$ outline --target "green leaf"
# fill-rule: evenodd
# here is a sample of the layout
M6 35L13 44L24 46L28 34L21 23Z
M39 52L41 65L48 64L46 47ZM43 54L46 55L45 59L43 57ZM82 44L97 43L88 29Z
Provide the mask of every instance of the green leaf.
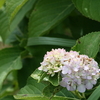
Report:
M78 51L82 54L88 55L90 57L94 58L97 54L99 50L100 38L100 32L94 32L90 33L84 36L77 40L76 45L71 49L77 51ZM94 46L95 46L95 47L94 48Z
M75 98L77 99L77 96L75 95L70 91L69 91L65 88L64 88L55 95L60 96L66 97L64 96L69 97L76 99Z
M39 81L37 82L44 81L48 81L54 86L58 86L59 85L60 77L60 73L56 73L53 77L47 74L46 72L36 69L31 75L31 77L37 80Z
M50 84L48 86L44 88L43 92L44 96L48 97L50 99L58 92L63 88L60 86L58 86L56 87Z
M25 15L33 6L36 0L28 0L30 1L24 0L10 0L11 2L8 1L8 4L6 5L8 5L6 9L8 9L8 14L10 17L11 19L12 17L11 18L12 13L15 13L17 14L13 15L13 18L13 19L11 23L10 28L11 31L15 29L15 28ZM20 10L19 8L18 10L17 7L20 7ZM17 13L16 12L16 11L17 8ZM18 2L17 3L17 1L18 1ZM15 11L15 12L14 12L14 11Z
M5 0L0 0L0 9L2 7L5 2Z
M45 76L47 75L46 72L36 69L31 75L31 77L37 80L38 80L38 82L42 81Z
M32 9L33 6L36 0L27 0L29 1L22 6L22 7L13 19L10 25L10 30L11 32L16 28L19 23L23 18L27 12L31 9ZM5 41L7 42L8 44L10 40L11 39L9 39ZM8 36L13 34L9 33ZM13 0L13 1L14 1L15 0Z
M56 24L63 20L65 17L66 19L66 16L70 14L70 13L74 8L72 3L71 0L39 0L39 1L36 5L31 15L29 22L29 37L33 37L42 35L44 34L55 26L56 26Z
M15 98L23 98L26 97L24 98L29 97L34 97L43 96L42 92L45 86L45 85L41 83L37 83L37 81L30 77L27 82L26 86L21 89L18 93L19 94L15 95Z
M54 94L53 95L55 87L56 86L54 86L50 84L48 86L44 88L43 93L44 96L48 97L49 100Z
M60 73L56 73L53 77L51 75L48 80L52 85L57 86L59 85L60 79Z
M45 87L45 85L41 83L37 83L36 80L35 80L30 77L28 80L28 82L25 87L23 87L15 96L14 95L15 99L19 99L32 100L48 100L48 98L43 96L42 92ZM67 97L55 96L50 100L78 100L78 99Z
M100 84L93 92L89 97L87 100L100 100L98 99L100 96Z
M6 0L7 7L5 11L5 9L1 10L0 11L0 24L2 24L0 27L0 34L4 42L9 43L10 41L10 39L8 38L10 35L14 35L12 34L11 34L14 30L25 15L33 6L36 0L31 0L27 1L27 3L23 0L23 3L22 0L17 0L18 2L17 4L16 0ZM6 10L8 9L9 9L7 13ZM11 19L12 19L12 21L8 20ZM13 16L14 17L11 16L12 14ZM18 9L16 8L19 7ZM11 1L13 2L10 2Z
M2 86L4 80L7 76L12 70L17 70L22 68L22 64L20 54L21 50L20 52L19 48L9 48L1 50L0 51L0 90Z
M99 6L100 8L100 0L95 0L97 1L91 0L72 0L77 9L85 16L90 18L94 20L100 21L100 13L99 8L100 10Z
M48 37L32 37L28 39L28 41L27 46L40 45L54 45L58 46L71 47L75 44L75 40L67 39L60 38Z
M27 39L25 38L23 38L20 43L21 48L22 47L25 47L27 43Z
M19 99L30 100L49 100L47 97L23 97L25 98L21 98ZM66 97L63 97L55 96L57 97L54 97L51 99L50 100L80 100L78 99Z
M8 14L10 17L10 23L19 11L25 4L26 2L27 4L28 0L8 0L6 1L6 5L8 13Z
M9 30L9 20L6 12L5 9L0 9L0 35L4 41L6 39L8 35L7 34Z

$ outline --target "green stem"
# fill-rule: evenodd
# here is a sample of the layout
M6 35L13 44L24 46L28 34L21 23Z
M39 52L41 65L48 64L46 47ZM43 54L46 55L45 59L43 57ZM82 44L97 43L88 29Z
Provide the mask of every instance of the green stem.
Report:
M83 99L86 100L85 94L84 93L80 94L77 90L75 91L70 91L80 99L81 99L85 98Z
M82 99L83 98L81 94L77 91L70 91L80 99Z
M85 100L86 100L85 94L83 92L82 95Z

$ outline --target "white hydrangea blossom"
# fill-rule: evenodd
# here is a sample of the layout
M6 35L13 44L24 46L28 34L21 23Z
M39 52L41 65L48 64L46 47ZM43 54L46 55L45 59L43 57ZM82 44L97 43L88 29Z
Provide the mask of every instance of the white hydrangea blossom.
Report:
M56 72L61 72L62 79L60 83L61 86L64 87L65 87L70 91L78 90L80 93L81 91L81 93L86 91L86 89L92 89L94 84L98 83L97 82L98 77L99 79L99 74L100 68L99 70L98 64L94 59L90 58L86 55L79 55L79 53L75 51L66 52L64 49L60 49L61 48L57 49L52 49L52 51L48 52L47 53L44 57L44 58L43 62L42 62L40 67L37 69L42 70L45 72L46 72L52 76L54 76Z
M62 62L63 66L62 67L62 81L60 83L61 86L65 87L69 90L71 91L78 90L80 92L85 92L87 88L88 89L92 89L93 85L96 84L97 80L99 77L99 72L100 70L97 63L94 59L87 57L89 56L83 55L79 55L79 53L75 51L69 51L71 52L67 52L66 55L65 57L64 55L64 57L61 62Z
M48 52L47 53L44 57L44 58L43 62L42 62L40 67L37 69L42 70L46 72L48 73L46 74L51 74L51 76L54 76L55 74L56 73L60 71L61 71L62 66L61 59L63 59L64 56L66 52L64 49L59 49L61 48L57 49L52 49L52 51Z

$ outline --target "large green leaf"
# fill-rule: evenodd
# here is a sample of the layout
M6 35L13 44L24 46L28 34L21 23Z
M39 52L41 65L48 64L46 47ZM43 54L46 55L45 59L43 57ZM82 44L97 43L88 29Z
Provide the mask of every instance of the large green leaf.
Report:
M100 32L93 32L91 33L90 33L84 36L77 40L76 45L71 49L77 51L78 51L82 54L85 54L89 56L90 57L94 58L98 52L99 51L100 37Z
M33 6L33 4L34 4L36 0L28 0L30 1L24 0L17 0L19 2L16 2L16 0L10 0L6 0L6 5L7 5L6 9L4 9L0 10L0 24L2 24L0 27L0 34L3 40L7 42L7 44L10 40L8 38L11 34L13 30L14 30L25 15ZM9 40L6 40L7 39Z
M7 36L11 35L11 37L13 36L13 32L12 35L11 33L17 26L21 20L22 20L25 15L33 6L36 1L37 0L28 0L27 3L25 3L19 11L18 13L17 11L16 17L15 15L11 23L10 24L10 31L11 31L10 33L6 33L9 34ZM9 38L5 41L8 43L12 40ZM22 34L23 34L23 33L22 32ZM6 35L6 34L5 34L5 35Z
M13 21L11 24L10 19L11 21L12 17L14 18L16 14L16 13L20 10L16 8L19 7L22 8L20 6L23 0L21 0L18 2L15 1L17 0L6 0L6 9L2 8L4 9L1 9L0 14L0 24L3 24L1 25L0 26L0 31L1 29L0 34L3 40L6 40L11 33L17 25L19 23L15 24L15 22L13 25ZM15 8L16 9L18 10L16 12ZM20 18L21 17L17 18L20 19ZM19 22L18 19L17 21Z
M100 9L99 11L100 7L100 0L95 0L97 1L93 0L72 0L77 9L84 15L87 17L88 17L95 20L100 21Z
M28 82L25 87L23 87L15 96L14 95L15 99L19 99L32 100L48 100L49 98L43 96L42 92L45 87L45 85L41 83L36 83L38 82L30 77L28 80ZM68 97L56 96L51 99L52 100L79 100L77 99Z
M39 1L36 5L31 15L29 22L29 37L33 37L42 35L46 33L46 32L52 28L58 23L66 17L73 9L74 8L72 3L71 0L39 0Z
M58 46L71 47L75 44L75 40L67 39L60 38L48 37L32 37L28 39L28 41L27 46L40 45L54 45Z
M96 89L90 96L87 100L100 100L98 99L100 96L100 84Z
M22 68L21 57L20 56L20 52L19 48L6 48L8 49L4 49L0 50L0 90L2 86L4 80L7 76L12 70L17 70Z

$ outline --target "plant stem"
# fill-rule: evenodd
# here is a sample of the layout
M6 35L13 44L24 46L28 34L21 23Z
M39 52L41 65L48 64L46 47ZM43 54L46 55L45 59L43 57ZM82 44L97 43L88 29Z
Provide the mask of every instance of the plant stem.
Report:
M85 94L83 92L82 95L85 100L86 100Z
M84 98L83 97L78 91L70 91L80 99Z

